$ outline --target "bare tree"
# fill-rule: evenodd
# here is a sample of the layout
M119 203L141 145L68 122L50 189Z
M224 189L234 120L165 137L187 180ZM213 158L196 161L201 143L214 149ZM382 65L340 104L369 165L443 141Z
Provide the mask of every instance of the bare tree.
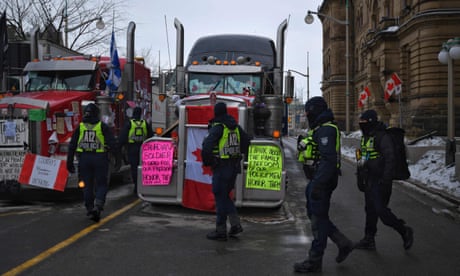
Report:
M42 35L56 43L63 45L67 44L67 47L75 51L85 53L99 54L106 53L110 43L110 36L115 22L123 20L121 11L124 5L121 0L103 0L99 1L83 0L68 0L64 1L58 0L9 0L0 5L0 9L6 10L9 25L14 27L13 37L8 38L11 40L27 40L30 32L34 27L38 26ZM105 26L103 29L96 28L96 23L100 17L104 20ZM123 31L120 29L114 29L115 33ZM116 13L118 18L113 18Z

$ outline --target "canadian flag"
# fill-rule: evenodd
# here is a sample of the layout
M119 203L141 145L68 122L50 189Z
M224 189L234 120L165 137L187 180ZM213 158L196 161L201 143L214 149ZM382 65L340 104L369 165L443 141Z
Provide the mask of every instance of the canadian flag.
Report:
M203 141L208 132L202 125L207 125L209 121L214 117L214 106L187 106L187 123L190 127L187 127L186 163L185 170L185 176L182 199L182 206L189 208L204 211L215 212L215 200L212 191L212 172L211 168L203 165L201 155ZM238 121L238 107L227 107L227 112Z
M363 91L360 92L358 103L358 107L362 107L368 102L371 95L369 88L367 87L368 86L364 87Z
M402 90L402 82L397 73L393 73L391 77L393 81L394 85L394 91L395 95L397 95L401 94Z
M401 94L402 90L402 82L397 73L394 73L390 76L392 77L388 80L387 81L385 87L385 92L384 96L385 100L388 100L394 92L396 96L397 95Z

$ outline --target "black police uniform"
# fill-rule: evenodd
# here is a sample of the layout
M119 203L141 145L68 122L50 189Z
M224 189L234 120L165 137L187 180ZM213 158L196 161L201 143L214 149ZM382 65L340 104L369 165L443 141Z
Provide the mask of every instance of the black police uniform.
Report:
M75 154L77 151L78 165L78 171L80 178L84 183L84 198L87 215L93 220L97 222L100 220L100 214L103 209L106 199L106 195L108 191L108 183L109 161L108 150L118 152L117 142L112 132L108 126L99 120L99 110L97 106L91 103L85 107L82 121L75 130L70 141L67 159L67 168L69 172L74 173L75 169L73 163ZM98 136L103 136L104 140L104 145L99 145ZM98 133L97 126L100 122L101 133ZM79 144L83 139L86 144L85 146Z
M146 139L153 136L153 131L151 125L145 121L141 120L142 110L140 107L135 107L133 111L132 121L128 121L124 126L120 134L120 145L125 146L127 150L128 160L130 167L131 171L131 175L134 185L134 194L137 194L137 168L140 162L140 152L142 144ZM142 136L134 142L134 139L130 139L129 134L134 122L140 126L145 123L146 129L146 133L142 133Z
M365 232L364 238L357 243L355 248L362 249L375 250L375 236L377 232L377 224L379 217L383 224L391 227L399 233L403 240L403 248L408 249L412 246L413 240L413 231L411 227L406 226L405 221L396 217L388 206L392 191L392 185L394 166L395 153L393 149L392 139L385 131L386 127L383 123L377 120L377 113L373 110L366 110L360 117L360 125L363 135L362 144L368 144L369 139L373 139L370 149L361 149L366 153L363 157L365 160L362 171L366 171L363 181L367 184L364 189L365 199L365 211L366 215Z
M313 239L309 252L308 257L305 261L293 264L295 272L317 272L322 270L322 259L327 243L328 236L337 245L339 252L335 262L341 263L346 258L353 249L353 243L343 234L338 229L331 221L329 217L330 200L333 192L337 186L340 169L340 144L340 134L337 128L333 122L334 118L333 114L322 97L313 97L305 104L305 110L310 128L313 129L313 140L317 147L319 154L319 160L316 161L313 175L306 188L305 194L307 201L307 215L310 220Z
M243 231L238 214L230 193L234 188L237 175L240 171L241 155L235 156L226 159L220 158L216 151L226 127L230 131L238 129L240 153L246 154L249 144L249 138L247 134L237 123L234 118L227 113L227 109L225 103L216 103L214 110L215 116L211 123L208 135L203 141L202 146L202 158L204 166L211 166L213 174L212 179L212 190L215 198L216 210L216 230L207 234L207 239L224 241L227 240L227 217L229 218L231 227L228 234L232 236L236 235Z

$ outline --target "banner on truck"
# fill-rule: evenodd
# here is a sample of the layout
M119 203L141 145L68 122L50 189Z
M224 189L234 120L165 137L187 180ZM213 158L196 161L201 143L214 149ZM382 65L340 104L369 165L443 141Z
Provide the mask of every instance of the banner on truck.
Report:
M68 174L66 167L66 161L42 156L29 153L27 153L25 157L24 161L19 177L18 182L22 184L35 186L50 189L61 191L63 192L65 188L67 180Z

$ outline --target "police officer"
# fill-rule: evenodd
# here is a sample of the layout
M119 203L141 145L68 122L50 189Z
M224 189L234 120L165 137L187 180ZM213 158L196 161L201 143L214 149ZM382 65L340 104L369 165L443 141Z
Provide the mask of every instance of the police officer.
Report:
M73 133L69 146L67 161L67 168L70 173L75 173L75 168L73 163L75 152L77 153L79 174L80 178L84 183L84 198L87 214L93 221L98 222L106 200L106 195L108 191L108 181L109 163L108 150L115 152L118 150L116 141L109 127L99 119L99 108L94 104L90 103L84 109L82 121Z
M331 195L337 186L340 169L340 133L335 123L333 114L322 97L313 97L305 103L305 111L311 131L311 144L314 146L312 160L313 173L305 191L307 203L306 207L307 211L307 215L310 220L313 238L307 259L302 262L294 263L294 271L304 273L321 271L322 267L322 260L328 237L338 246L338 254L336 258L337 263L343 262L353 249L353 243L343 234L338 229L329 218L329 211Z
M153 137L153 131L151 125L146 122L145 120L141 119L142 111L141 107L135 107L132 115L132 119L128 121L123 128L120 134L120 145L127 147L128 160L130 164L131 171L131 175L134 185L134 194L137 194L137 168L140 162L140 150L143 142L148 138Z
M212 190L215 198L216 212L216 229L206 235L208 239L212 240L227 241L227 217L229 218L230 224L229 236L235 236L243 231L238 214L230 193L234 188L237 174L241 172L240 165L242 154L246 154L249 144L249 139L247 133L239 126L234 118L227 113L227 107L225 103L219 101L214 108L214 117L211 121L209 132L207 137L203 140L202 147L202 158L204 166L211 166L213 174L212 177Z
M365 236L354 247L358 249L376 250L375 237L377 230L377 223L379 219L386 225L397 231L402 237L404 249L409 249L413 243L413 231L411 227L407 226L403 220L396 217L388 206L392 191L392 184L395 154L399 154L393 151L393 142L390 136L385 132L386 126L382 122L378 121L376 110L367 110L360 115L359 125L363 135L361 141L361 154L364 161L363 167L358 170L364 184L361 183L360 189L364 191L366 220L365 225Z

